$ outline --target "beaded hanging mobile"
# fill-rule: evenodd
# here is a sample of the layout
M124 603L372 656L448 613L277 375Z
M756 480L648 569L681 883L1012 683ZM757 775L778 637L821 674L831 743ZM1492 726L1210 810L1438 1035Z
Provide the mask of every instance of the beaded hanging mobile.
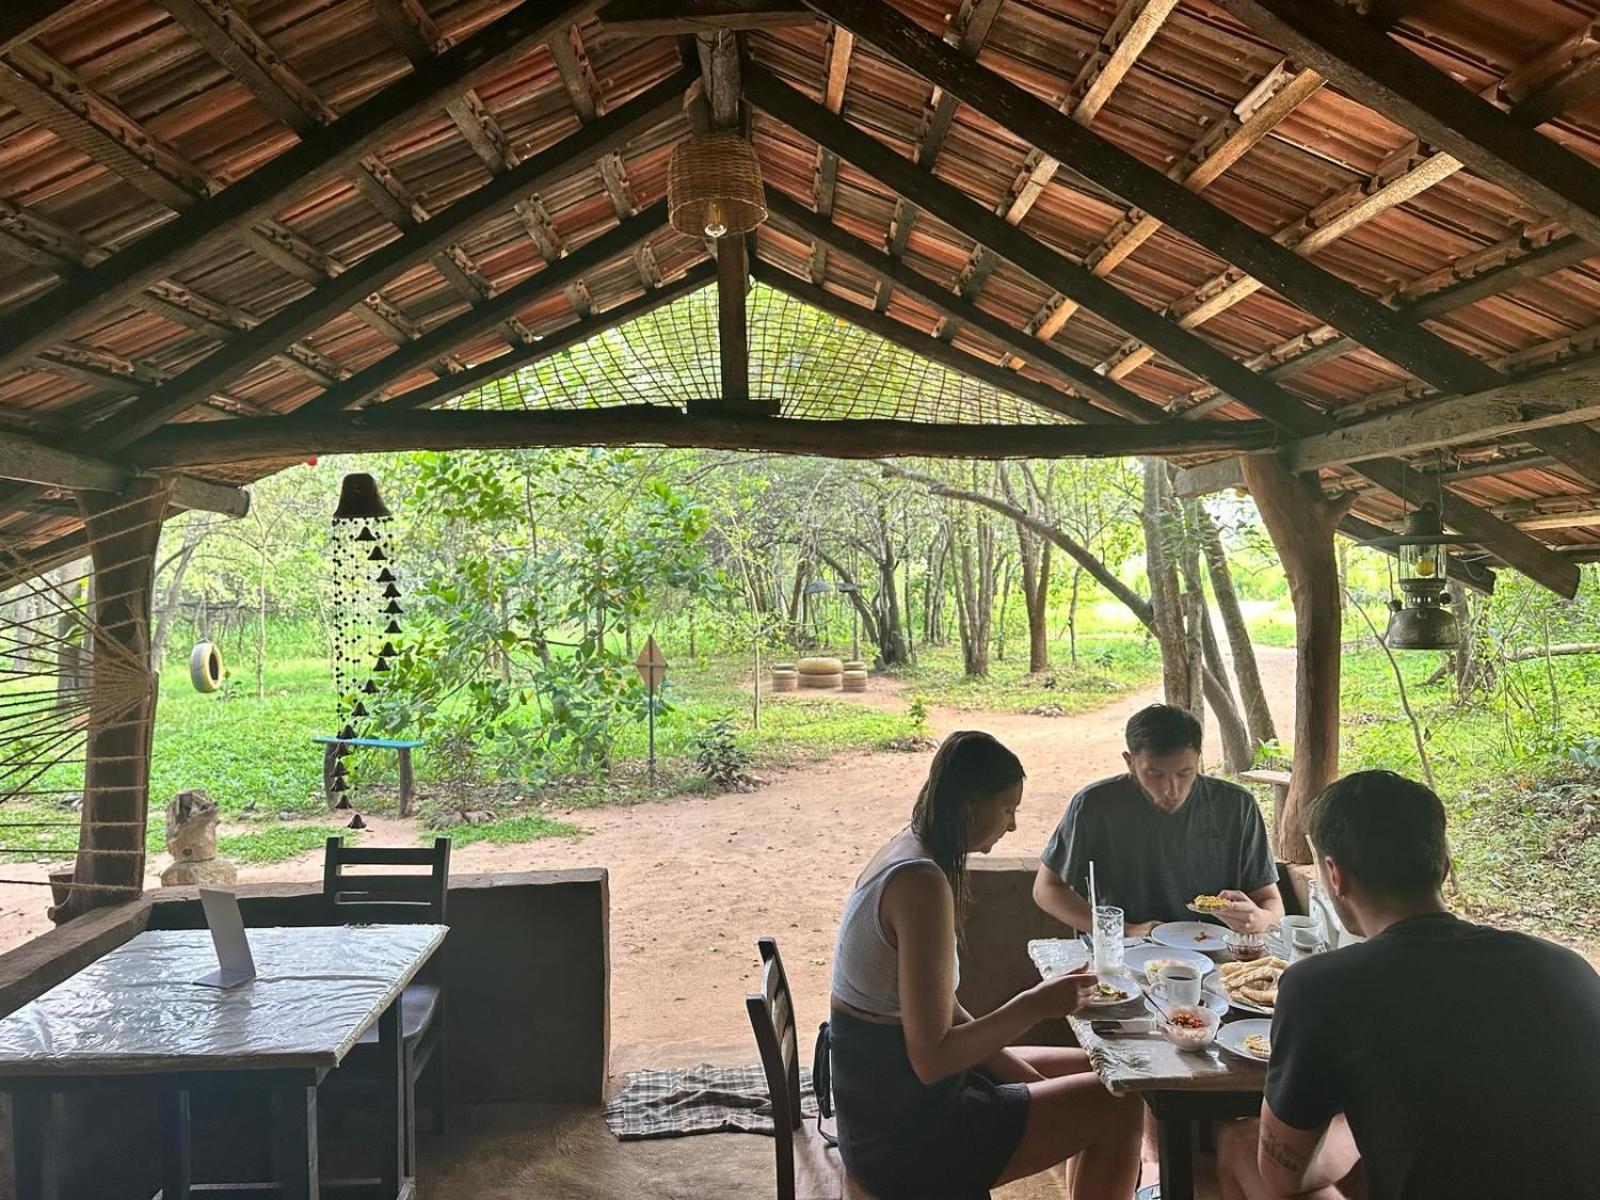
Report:
M337 760L328 786L338 797L335 808L349 808L352 786L345 762L353 748L347 740L366 736L369 722L368 705L381 689L381 682L396 651L392 639L400 633L400 591L390 558L389 513L370 474L354 473L343 478L339 505L332 517L334 664L338 727Z

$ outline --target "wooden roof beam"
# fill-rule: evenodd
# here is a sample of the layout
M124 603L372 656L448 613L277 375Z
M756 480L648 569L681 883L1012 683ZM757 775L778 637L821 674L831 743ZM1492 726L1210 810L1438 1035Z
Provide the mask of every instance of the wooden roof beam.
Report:
M1219 0L1220 5L1244 24L1367 105L1473 169L1477 174L1512 191L1590 242L1600 246L1600 170L1547 137L1529 135L1527 125L1462 86L1349 9L1317 0Z
M1077 392L1098 398L1106 412L1081 402L1073 415L1079 420L1100 424L1110 419L1112 413L1134 421L1151 422L1167 418L1162 409L1044 342L1034 339L895 259L769 186L768 203L772 218L818 245L825 246L852 260L871 273L935 309L948 322L968 325L1010 350L1015 355L1059 377Z
M847 29L832 24L823 89L823 103L829 112L841 114L855 36ZM828 150L819 148L813 176L813 200L818 212L826 216L831 216L837 177L838 159ZM820 284L826 276L828 247L818 240L813 246L809 270L811 281Z
M105 491L122 491L135 477L135 470L99 459L63 451L13 433L8 433L0 442L0 478L58 489ZM181 475L175 480L171 500L173 506L240 517L249 513L250 495L238 488L215 484Z
M631 404L582 410L377 410L315 417L256 418L169 427L147 456L171 463L242 461L302 455L418 449L450 449L641 444L683 448L716 448L861 459L908 455L971 458L1105 457L1172 453L1201 440L1206 431L1186 423L1168 422L1160 426L1043 424L1037 425L938 424L894 419L810 420L718 409L712 414L688 412L664 405ZM1217 424L1212 440L1244 444L1271 436L1263 427Z
M598 16L607 30L619 36L644 38L713 32L719 29L743 31L813 23L816 16L796 0L612 0L599 10Z
M5 52L72 16L81 3L73 0L8 0L0 13L0 54Z
M826 145L877 180L993 250L1022 271L1080 303L1114 325L1155 346L1172 361L1229 394L1291 434L1302 437L1331 428L1331 420L1187 330L1182 329L1008 223L955 188L924 171L759 68L746 71L746 93L751 102L811 139ZM1513 566L1561 594L1571 596L1577 587L1578 571L1535 540L1448 492L1443 506L1446 521L1474 537ZM1362 464L1362 472L1396 495L1419 494L1420 476L1397 460L1381 460Z
M306 134L301 144L99 264L8 315L6 343L0 347L0 372L18 365L65 336L116 309L168 274L175 266L225 249L247 228L274 213L294 197L346 171L402 133L421 114L471 86L528 45L543 40L593 6L593 0L574 0L556 5L522 5L364 102L330 126Z
M215 389L362 300L388 281L512 204L583 168L588 163L677 114L689 77L680 71L624 105L473 192L414 229L357 262L173 380L82 436L86 447L120 448L194 405Z
M1265 284L1293 303L1323 319L1402 368L1448 391L1474 390L1498 382L1498 374L1439 337L1397 321L1388 306L1296 254L1077 123L998 74L958 56L886 4L833 0L806 0L814 8L847 26L904 66L950 90L1006 129L1062 161L1070 161L1075 173L1119 195Z

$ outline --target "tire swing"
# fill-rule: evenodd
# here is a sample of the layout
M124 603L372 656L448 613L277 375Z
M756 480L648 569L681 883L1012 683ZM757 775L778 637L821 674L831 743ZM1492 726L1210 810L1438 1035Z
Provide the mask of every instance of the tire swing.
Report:
M201 641L194 646L190 654L189 669L191 682L196 691L205 694L216 692L221 686L225 675L220 648L211 641Z

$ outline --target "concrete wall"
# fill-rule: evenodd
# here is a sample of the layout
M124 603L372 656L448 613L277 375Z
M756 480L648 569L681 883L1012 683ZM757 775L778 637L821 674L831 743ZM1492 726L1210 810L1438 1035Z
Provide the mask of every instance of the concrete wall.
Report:
M982 1016L1040 980L1026 951L1030 939L1072 936L1068 928L1038 908L1032 898L1032 885L1039 865L1036 857L1003 858L974 856L968 860L971 894L961 955L962 977L958 998L973 1015ZM1069 1045L1074 1043L1065 1021L1044 1021L1017 1040L1018 1044Z
M609 897L606 871L591 869L455 877L452 881L442 968L447 1000L448 1071L452 1095L459 1102L518 1100L600 1101L605 1086L609 1045ZM0 1015L7 1014L146 928L201 928L204 924L194 889L170 889L147 894L134 903L93 912L0 957ZM60 1187L63 1199L108 1200L148 1196L158 1187L154 1113L113 1094L73 1099L61 1107L60 1123L71 1149ZM237 888L247 926L301 926L322 923L327 915L318 884L262 884ZM250 1127L251 1112L220 1122L221 1105L199 1105L209 1130L197 1126L196 1166L202 1178L226 1178L226 1169L203 1161L225 1149L233 1130ZM0 1126L0 1200L11 1195L9 1112Z

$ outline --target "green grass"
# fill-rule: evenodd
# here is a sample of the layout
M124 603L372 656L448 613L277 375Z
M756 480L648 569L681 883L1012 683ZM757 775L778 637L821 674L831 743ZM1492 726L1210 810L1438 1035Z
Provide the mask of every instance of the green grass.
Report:
M975 679L965 675L959 646L921 648L917 662L904 676L910 690L930 703L971 711L1021 712L1051 704L1070 714L1094 708L1129 690L1147 685L1159 678L1159 660L1151 639L1131 632L1081 635L1078 640L1078 664L1073 666L1065 638L1050 642L1051 670L1038 675L1028 674L1027 642L1013 643L1005 660L991 660L989 674Z
M286 825L218 837L218 854L240 864L267 865L283 862L310 851L321 851L328 837L342 834L347 840L357 839L360 835L342 828L323 826Z
M549 837L577 838L583 836L583 830L570 823L555 820L539 814L524 814L471 825L464 824L438 831L431 830L422 835L422 840L430 841L441 834L448 837L459 847L481 841L498 845L521 843Z

